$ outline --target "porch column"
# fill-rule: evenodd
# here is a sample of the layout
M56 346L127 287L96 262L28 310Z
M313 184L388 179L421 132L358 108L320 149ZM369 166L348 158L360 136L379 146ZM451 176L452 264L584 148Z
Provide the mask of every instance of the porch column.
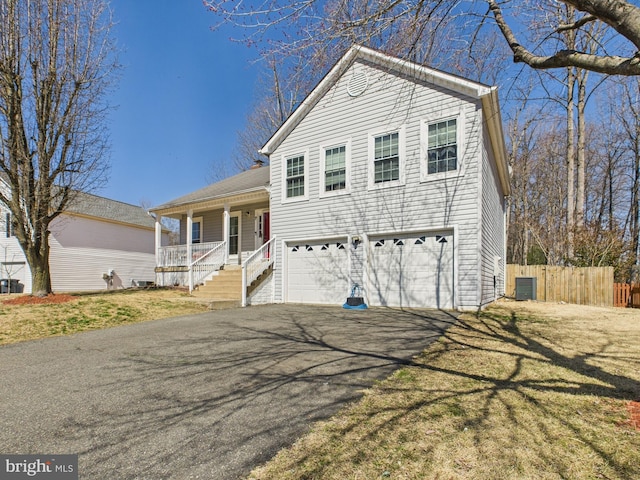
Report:
M189 209L187 212L186 239L187 251L187 258L186 262L188 267L188 276L189 292L191 293L193 290L193 277L191 264L192 254L193 220L193 210Z
M162 227L161 220L162 218L160 214L155 214L155 245L156 263L156 267L161 266L161 258L162 236Z
M230 233L229 229L230 221L230 208L229 204L224 203L223 222L223 239L226 243L224 263L227 264L229 257L229 247Z

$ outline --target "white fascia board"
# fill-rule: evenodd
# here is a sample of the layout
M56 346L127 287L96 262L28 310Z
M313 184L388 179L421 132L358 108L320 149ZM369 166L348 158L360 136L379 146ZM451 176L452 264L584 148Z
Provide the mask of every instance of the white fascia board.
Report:
M487 126L502 188L504 196L509 196L511 192L509 175L508 158L504 137L500 108L498 98L497 89L494 85L486 95L482 96L483 113Z

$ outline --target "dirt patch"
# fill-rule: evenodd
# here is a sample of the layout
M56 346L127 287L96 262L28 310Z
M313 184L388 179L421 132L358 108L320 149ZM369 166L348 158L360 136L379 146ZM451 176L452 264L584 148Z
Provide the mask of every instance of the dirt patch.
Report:
M50 304L55 304L66 303L78 299L77 297L69 295L59 294L51 294L44 297L40 297L28 295L26 295L3 301L2 303L5 305L27 305Z
M637 401L630 401L627 405L627 409L629 413L630 417L628 424L633 428L640 431L640 400Z

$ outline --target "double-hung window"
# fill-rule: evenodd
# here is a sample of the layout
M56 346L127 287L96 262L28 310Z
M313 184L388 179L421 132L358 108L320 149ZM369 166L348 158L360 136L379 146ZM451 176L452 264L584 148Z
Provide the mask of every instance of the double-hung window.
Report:
M347 172L346 159L346 145L335 147L324 149L325 157L324 190L326 192L332 192L347 189L347 180L346 176Z
M374 182L376 184L395 181L399 180L400 176L399 135L399 132L396 132L374 137Z
M285 157L285 183L284 187L285 199L299 199L306 198L308 194L306 183L307 172L306 159L306 154L294 155L296 156Z
M198 243L202 243L203 235L203 224L202 217L194 217L192 220L192 243L194 244Z
M428 137L427 170L428 174L434 174L457 170L458 166L457 119L450 119L444 121L428 124Z

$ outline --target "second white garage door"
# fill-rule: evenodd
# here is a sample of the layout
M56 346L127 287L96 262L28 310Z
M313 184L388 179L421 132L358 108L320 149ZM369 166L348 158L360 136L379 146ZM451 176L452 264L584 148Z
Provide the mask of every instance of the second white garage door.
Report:
M304 243L287 243L287 265L286 269L287 287L286 302L296 303L343 304L349 294L348 259L348 246L345 240L332 240Z
M435 233L401 234L370 238L368 253L368 280L367 284L368 298L371 305L414 308L438 308L449 309L454 307L454 290L453 257L454 245L452 231Z

